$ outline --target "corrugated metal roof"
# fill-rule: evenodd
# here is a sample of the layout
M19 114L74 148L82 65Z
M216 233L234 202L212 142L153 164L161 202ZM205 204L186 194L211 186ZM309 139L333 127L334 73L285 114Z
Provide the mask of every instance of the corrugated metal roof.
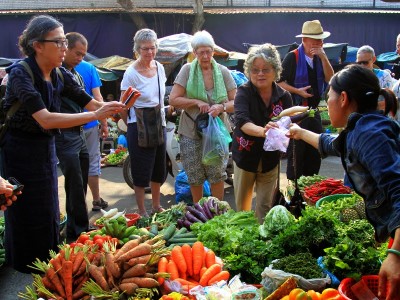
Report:
M240 8L236 7L226 7L222 8L205 8L203 13L208 14L256 14L281 13L354 13L361 14L365 13L382 14L400 14L400 10L378 9L355 9L333 8L326 9L314 8L299 8L277 7L264 7L254 8L244 7ZM58 9L41 9L35 10L31 9L27 10L0 10L0 15L11 15L30 14L45 13L60 14L83 13L127 13L129 12L121 8L78 8L74 9L68 8ZM189 15L194 14L193 9L189 8L137 8L131 12L143 13L164 14L187 14Z

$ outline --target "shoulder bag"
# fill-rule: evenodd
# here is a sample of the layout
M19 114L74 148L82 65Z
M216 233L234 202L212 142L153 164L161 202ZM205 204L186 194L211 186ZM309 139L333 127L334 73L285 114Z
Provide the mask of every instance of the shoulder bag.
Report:
M157 75L159 95L159 103L157 106L153 107L140 108L134 107L137 121L138 139L138 146L146 148L156 147L164 143L164 138L162 125L161 104L161 99L160 82L158 70L158 64L156 61L157 69Z

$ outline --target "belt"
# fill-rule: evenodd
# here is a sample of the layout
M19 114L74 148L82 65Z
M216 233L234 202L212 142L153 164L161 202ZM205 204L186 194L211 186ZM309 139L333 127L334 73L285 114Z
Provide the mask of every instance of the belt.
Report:
M76 127L64 128L60 128L60 131L63 132L82 132L83 130L83 126L74 126Z

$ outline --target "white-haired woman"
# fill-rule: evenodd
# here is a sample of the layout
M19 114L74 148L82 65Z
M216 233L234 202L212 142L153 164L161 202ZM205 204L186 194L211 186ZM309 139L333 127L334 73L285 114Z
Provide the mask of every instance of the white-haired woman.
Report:
M167 176L166 171L165 121L164 106L163 98L164 100L166 76L163 66L155 60L157 49L157 35L152 29L142 29L137 31L133 39L134 45L133 50L136 54L136 59L134 63L130 65L124 74L121 84L121 94L131 86L140 92L140 97L138 97L134 104L135 108L153 108L160 105L161 114L160 119L163 128L164 142L157 146L151 147L143 147L139 145L138 138L138 130L136 113L133 107L129 110L127 114L123 114L122 117L127 125L127 132L128 150L130 154L131 164L131 170L133 181L136 200L139 214L143 216L148 216L145 204L145 188L150 186L152 197L152 213L159 212L163 210L160 204L160 188Z
M208 113L214 117L226 112L233 112L233 102L236 92L236 85L229 71L226 67L219 64L213 59L215 44L211 35L205 31L195 33L191 42L195 59L190 63L183 66L176 78L170 96L170 104L185 111L181 116L178 131L180 135L180 147L182 163L190 185L193 201L197 202L203 197L203 184L205 180L208 180L211 186L212 195L222 200L224 195L224 181L226 178L226 174L225 170L227 162L222 159L219 164L211 166L207 166L202 163L202 139L198 136L194 121L199 114L204 113Z
M235 99L235 127L233 136L232 155L234 162L234 191L237 210L251 210L254 186L256 191L256 214L260 224L272 206L278 180L278 166L280 159L280 151L267 152L263 150L263 146L266 133L270 128L278 126L270 120L279 114L282 110L292 106L292 99L289 93L274 82L281 76L282 68L279 54L274 45L266 44L260 46L251 48L244 64L244 71L249 80L246 84L239 87Z

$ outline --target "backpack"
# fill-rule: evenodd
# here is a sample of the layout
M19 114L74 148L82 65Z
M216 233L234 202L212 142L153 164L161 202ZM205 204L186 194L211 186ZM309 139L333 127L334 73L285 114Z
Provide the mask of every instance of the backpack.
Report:
M2 140L6 132L8 125L9 122L13 116L17 111L21 105L22 103L18 100L11 106L7 112L6 113L4 108L5 100L5 95L6 87L4 84L2 87L1 85L0 97L1 95L0 102L0 141ZM34 76L32 71L29 65L26 61L22 60L18 63L23 66L30 76L32 81L33 85L35 84ZM57 73L60 77L63 83L64 83L64 77L60 69L57 66L56 71Z

